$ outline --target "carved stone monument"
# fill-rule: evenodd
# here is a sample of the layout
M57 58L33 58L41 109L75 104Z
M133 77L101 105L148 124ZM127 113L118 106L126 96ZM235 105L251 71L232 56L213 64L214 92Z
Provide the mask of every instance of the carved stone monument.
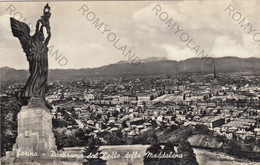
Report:
M54 135L52 131L52 116L49 111L49 110L45 105L45 92L47 84L48 70L48 50L47 46L51 36L49 21L51 15L48 3L43 10L44 15L37 21L35 34L32 36L30 36L30 29L28 25L13 18L10 18L11 23L11 27L13 35L18 38L26 55L29 66L30 75L21 93L21 98L27 101L28 105L22 107L18 115L18 135L16 139L16 142L13 147L13 151L18 159L28 162L28 159L32 160L39 159L46 155L48 156L53 151L57 151ZM45 40L43 28L46 28L48 36Z
M57 151L54 135L52 131L52 116L49 110L45 105L45 96L47 84L48 70L48 48L47 46L51 36L50 24L49 21L51 14L49 5L47 4L44 8L42 17L37 21L35 34L31 37L30 33L30 29L28 25L13 18L10 18L13 36L18 38L26 55L29 66L30 75L21 93L21 98L27 102L27 105L22 107L20 112L18 114L18 135L12 151L6 156L9 160L8 164L24 164L28 165L33 164L74 164L72 163L74 159L70 157L74 156L69 155L62 151ZM43 29L46 28L48 37L45 40Z

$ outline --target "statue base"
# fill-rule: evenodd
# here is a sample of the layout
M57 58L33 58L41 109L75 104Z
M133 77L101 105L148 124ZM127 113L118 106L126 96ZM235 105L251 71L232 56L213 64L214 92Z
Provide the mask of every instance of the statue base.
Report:
M42 99L32 98L27 106L22 107L20 112L18 114L18 135L16 139L16 142L13 146L13 150L7 153L4 159L9 163L6 164L23 165L54 165L67 164L66 162L71 165L72 165L74 161L79 162L81 165L83 158L82 153L75 153L73 154L62 151L57 151L54 135L52 129L52 116L50 113L48 108L46 108L45 103ZM77 158L80 161L76 161Z
M57 151L57 148L55 144L55 140L54 135L52 131L52 116L42 100L37 98L32 98L27 106L22 107L20 112L18 114L18 135L16 139L16 143L14 144L13 149L17 156L24 156L28 155L37 157L47 155L52 151Z

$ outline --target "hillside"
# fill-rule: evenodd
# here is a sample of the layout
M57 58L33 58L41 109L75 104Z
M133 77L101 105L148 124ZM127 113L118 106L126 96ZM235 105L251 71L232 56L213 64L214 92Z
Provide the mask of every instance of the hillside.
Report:
M141 61L140 65L136 66L126 62L122 61L117 63L104 66L96 68L78 69L49 69L49 80L65 79L70 78L76 79L85 76L111 76L134 75L145 75L168 74L174 74L186 72L213 72L213 65L209 66L205 65L203 61L199 58L192 58L177 62L177 61L168 60L165 58L159 58L153 57ZM260 69L260 58L248 58L226 57L221 58L214 58L214 64L218 73L223 72L246 72L259 73ZM0 82L5 82L11 77L18 81L26 81L29 75L28 71L24 70L16 70L12 68L6 67L2 67L0 70L1 79Z

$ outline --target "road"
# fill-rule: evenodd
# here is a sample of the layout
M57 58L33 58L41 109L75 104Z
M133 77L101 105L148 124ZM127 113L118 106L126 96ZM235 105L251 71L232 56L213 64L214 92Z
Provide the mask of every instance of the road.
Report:
M83 129L84 127L89 128L96 129L97 130L101 130L93 126L83 123L80 119L75 119L69 112L68 113L66 109L65 111L72 119L76 121L76 123L80 126L78 127ZM55 109L56 110L58 106L60 106L65 105L74 101L75 100L70 100L70 101L56 105L57 106L52 106L54 110Z

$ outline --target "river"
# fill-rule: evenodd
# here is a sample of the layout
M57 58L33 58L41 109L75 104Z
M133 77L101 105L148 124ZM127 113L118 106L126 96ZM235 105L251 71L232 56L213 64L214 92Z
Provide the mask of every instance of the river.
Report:
M112 146L111 145L107 146L101 146L100 149L101 149L105 159L107 160L107 165L128 165L132 164L133 165L143 165L143 157L145 153L146 148L150 145L116 145ZM199 164L202 165L260 165L260 162L254 162L246 160L235 158L222 152L210 151L204 149L200 149L194 148L194 153L196 154L196 158Z

